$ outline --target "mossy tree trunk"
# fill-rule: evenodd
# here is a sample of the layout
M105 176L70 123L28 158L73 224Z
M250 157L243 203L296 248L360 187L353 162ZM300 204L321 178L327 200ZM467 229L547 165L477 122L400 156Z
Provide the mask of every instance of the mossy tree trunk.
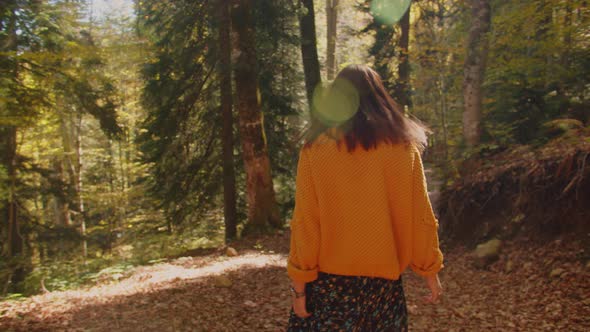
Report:
M260 103L260 94L257 77L257 58L255 45L255 34L252 16L252 0L234 0L231 14L232 18L232 27L236 33L237 41L235 46L236 62L234 68L234 73L237 95L237 104L240 138L242 149L242 153L246 174L246 189L248 208L248 223L245 229L245 234L252 233L262 233L273 227L279 227L283 225L276 202L264 129Z

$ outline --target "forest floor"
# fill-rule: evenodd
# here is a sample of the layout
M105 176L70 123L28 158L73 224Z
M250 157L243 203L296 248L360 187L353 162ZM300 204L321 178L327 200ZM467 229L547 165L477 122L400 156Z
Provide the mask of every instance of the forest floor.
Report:
M289 232L280 232L275 235L256 239L247 239L233 244L239 255L228 257L226 249L199 250L178 258L148 266L137 267L113 279L107 278L95 286L66 291L51 292L23 299L0 302L0 331L247 331L285 331L290 309L289 281L286 272L286 263L289 246ZM590 331L590 246L587 235L577 235L547 241L533 240L522 236L502 244L499 259L484 269L476 268L474 251L458 245L448 249L442 242L446 265L440 275L444 290L442 301L438 305L425 304L422 299L427 293L424 281L409 271L402 276L408 308L410 331ZM427 169L431 200L435 205L439 197L438 182Z
M288 320L290 297L285 267L289 235L286 233L236 244L239 256L228 257L222 249L200 256L183 257L149 266L137 267L118 281L105 281L101 284L83 289L48 293L24 299L0 302L0 331L284 331ZM460 247L445 251L445 265L441 277L445 294L439 305L429 305L421 302L426 290L423 280L408 272L403 277L409 311L410 331L590 331L590 266L584 264L580 257L586 257L582 244L564 239L533 245L526 238L503 243L501 258L484 270L474 268L471 251Z

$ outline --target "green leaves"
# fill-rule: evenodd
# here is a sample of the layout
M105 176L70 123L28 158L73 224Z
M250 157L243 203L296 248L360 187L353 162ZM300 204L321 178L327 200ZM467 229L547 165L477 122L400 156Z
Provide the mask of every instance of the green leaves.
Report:
M220 117L217 107L218 99L214 71L216 58L213 37L211 33L214 22L209 8L198 2L186 2L165 5L158 1L143 1L139 13L143 29L153 40L153 59L145 63L143 72L144 84L142 102L147 111L147 116L142 125L143 130L138 139L144 162L149 163L151 176L146 182L152 195L160 201L170 222L176 225L195 218L209 207L220 187L221 164L219 160L220 150L218 135L220 128Z

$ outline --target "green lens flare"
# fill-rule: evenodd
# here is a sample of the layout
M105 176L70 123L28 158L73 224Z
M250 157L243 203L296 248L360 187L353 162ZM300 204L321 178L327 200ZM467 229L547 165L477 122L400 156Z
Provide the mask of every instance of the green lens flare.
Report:
M397 23L402 17L406 12L410 6L411 0L374 0L371 2L370 9L371 13L379 23L387 25L391 25Z
M313 99L313 115L326 126L331 127L338 126L347 121L355 115L358 110L360 101L358 90L348 80L342 79L336 79L332 84L327 86L321 85L315 89Z

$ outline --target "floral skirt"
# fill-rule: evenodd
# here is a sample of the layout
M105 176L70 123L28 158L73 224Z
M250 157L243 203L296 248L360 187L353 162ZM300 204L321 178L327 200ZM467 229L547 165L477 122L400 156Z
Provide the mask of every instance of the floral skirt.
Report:
M370 332L385 331L390 332L407 331L407 311L401 278L397 280L367 277L334 275L320 272L317 280L306 284L306 303L307 309L311 316L304 319L297 317L291 308L288 332L303 331L307 332L314 331L355 331Z

